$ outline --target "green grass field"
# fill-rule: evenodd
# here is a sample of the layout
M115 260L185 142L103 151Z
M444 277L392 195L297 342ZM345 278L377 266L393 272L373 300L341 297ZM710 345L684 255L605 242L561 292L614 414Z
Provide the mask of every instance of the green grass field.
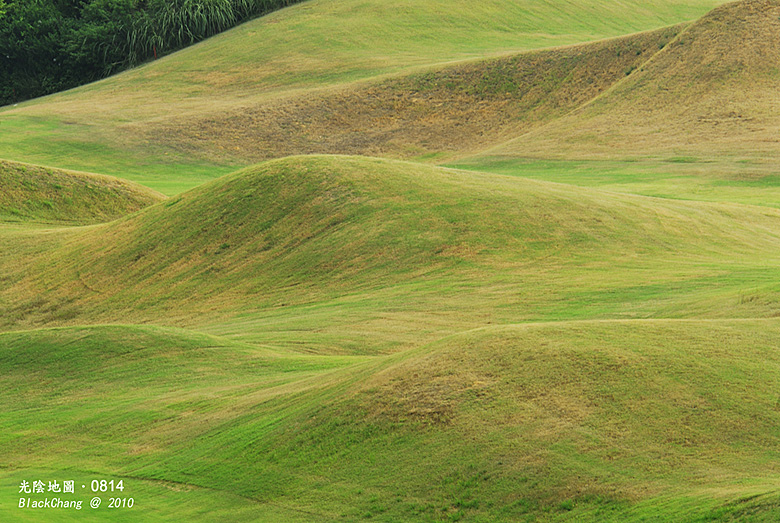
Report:
M313 0L273 13L163 59L82 88L0 110L0 410L0 521L398 521L771 522L780 515L780 206L777 128L780 2L624 2L607 9L600 2L401 2ZM57 497L83 501L82 510L19 508L19 501ZM21 485L38 481L74 481L73 494L19 492ZM93 481L123 481L124 491L92 492ZM134 499L132 508L110 508L111 498Z
M316 88L348 87L358 82L427 69L438 64L572 44L654 29L698 18L723 0L679 0L629 1L608 8L596 0L550 2L491 0L476 6L472 2L432 0L386 4L356 0L310 0L247 23L173 55L97 83L0 110L0 158L113 175L139 181L170 196L235 169L257 162L255 150L236 150L237 144L218 143L205 154L202 148L167 141L181 131L191 132L198 122L254 109L301 93L307 98ZM207 134L196 139L209 141Z
M207 520L325 521L334 519L419 520L536 520L619 521L653 519L683 521L772 521L778 507L777 430L777 326L775 320L715 321L636 320L513 325L471 330L392 357L344 357L289 354L181 330L126 326L53 329L3 334L3 386L15 393L3 418L4 490L14 489L23 478L54 476L88 481L95 477L122 478L138 509L114 512L117 519L178 519L183 514ZM4 519L21 520L18 507L3 503ZM105 520L105 513L88 511L72 520ZM34 375L26 370L32 360L42 366ZM29 452L35 441L51 443ZM17 412L37 413L21 420Z
M778 200L773 193L778 171L780 121L776 107L779 102L780 72L777 65L780 60L780 23L775 2L757 1L730 3L683 30L662 50L612 87L563 117L453 163L463 167L665 197L717 201L729 201L774 206Z
M12 162L0 161L0 173L3 183L3 191L0 195L0 220L7 222L28 223L32 222L77 224L82 225L109 221L137 211L165 199L162 195L139 185L112 177L71 172Z

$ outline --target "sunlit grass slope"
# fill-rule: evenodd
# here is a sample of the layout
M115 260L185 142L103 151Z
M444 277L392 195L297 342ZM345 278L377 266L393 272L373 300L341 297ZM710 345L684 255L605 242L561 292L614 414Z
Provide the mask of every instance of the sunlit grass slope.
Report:
M759 207L669 201L395 161L353 157L324 156L277 159L236 173L109 224L48 232L6 232L9 253L18 248L20 255L0 257L6 276L0 291L3 325L7 328L122 321L163 323L205 329L224 335L310 351L372 353L412 346L453 332L496 322L585 318L770 316L777 313L780 233L780 212ZM38 238L48 246L43 253L29 246Z
M0 157L122 176L143 182L170 195L201 182L206 177L226 172L223 160L215 171L213 162L192 159L189 154L148 139L147 128L170 119L232 111L299 90L341 84L444 62L577 43L653 29L696 19L723 1L719 0L679 0L629 1L607 4L598 0L548 2L495 0L480 2L433 0L407 0L391 4L377 0L312 0L260 18L183 51L133 70L82 88L5 109L0 112ZM178 187L171 184L171 177L181 181Z
M139 185L112 177L67 171L0 160L0 220L8 222L32 222L85 224L110 221L163 200L162 195Z
M693 198L756 201L763 196L765 203L778 206L777 168L780 151L780 4L775 0L744 0L719 7L682 32L677 39L619 84L577 111L485 153L470 163L473 168L528 175L535 167L528 168L528 159L545 160L601 161L607 171L618 171L630 185L630 173L639 173L633 186L636 192L673 196ZM559 164L560 181L576 184L576 176L567 176L567 165ZM602 185L618 188L608 175ZM660 178L658 183L645 184L649 178ZM624 163L616 168L618 160L630 160L633 164ZM555 179L556 172L551 172L545 179ZM594 181L585 179L582 184L592 185Z
M192 332L155 327L119 325L0 334L0 388L11 392L0 416L1 465L0 484L4 486L0 508L0 519L7 521L125 521L153 520L180 521L183 516L203 521L221 517L231 521L279 520L304 521L308 519L279 507L269 511L227 484L192 483L156 474L139 474L122 466L140 458L164 462L173 457L171 444L192 444L195 437L217 427L228 427L243 419L263 419L271 425L283 423L285 415L296 412L294 396L312 387L322 387L330 383L329 375L348 365L358 365L360 360L334 357L296 357ZM22 479L76 479L78 485L108 475L124 480L125 490L114 495L136 499L133 509L108 511L106 494L101 512L85 507L80 512L59 510L49 513L19 511L16 493ZM240 448L226 448L199 463L207 469L211 460L240 466L242 460L228 457ZM274 421L261 405L278 397L274 407L288 406ZM87 505L93 494L80 488L72 499L85 499Z
M313 521L339 520L410 521L773 521L778 509L780 424L776 384L780 371L778 320L712 321L635 320L494 327L467 332L391 357L358 358L288 355L186 331L151 327L111 326L46 330L0 334L0 379L5 390L14 390L0 416L3 464L1 513L12 518L20 513L9 507L20 479L37 477L125 478L127 494L137 498L138 511L116 511L116 517L180 521L181 514L234 520ZM106 514L87 511L80 518L105 521ZM38 513L38 521L54 521L57 514Z

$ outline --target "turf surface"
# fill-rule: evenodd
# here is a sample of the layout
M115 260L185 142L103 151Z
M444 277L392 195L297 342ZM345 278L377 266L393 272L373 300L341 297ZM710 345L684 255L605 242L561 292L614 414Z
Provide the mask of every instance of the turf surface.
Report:
M780 221L776 143L778 1L748 0L709 10L723 2L625 2L606 11L600 2L400 3L312 0L249 23L190 49L98 83L0 111L0 156L54 167L0 161L0 392L0 520L7 521L679 521L775 521L780 507L780 470L777 465L780 359ZM54 496L18 493L22 481L74 480L82 511L19 509L19 498ZM122 480L134 508L125 509L89 508L92 480ZM114 174L170 196L119 179L62 169Z

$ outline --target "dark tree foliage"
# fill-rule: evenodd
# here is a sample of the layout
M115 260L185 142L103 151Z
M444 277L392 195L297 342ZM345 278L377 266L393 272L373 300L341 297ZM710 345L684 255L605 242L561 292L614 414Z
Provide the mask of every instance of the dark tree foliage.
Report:
M174 51L229 28L250 18L291 4L301 0L0 0L0 106L63 90L96 80L166 53Z

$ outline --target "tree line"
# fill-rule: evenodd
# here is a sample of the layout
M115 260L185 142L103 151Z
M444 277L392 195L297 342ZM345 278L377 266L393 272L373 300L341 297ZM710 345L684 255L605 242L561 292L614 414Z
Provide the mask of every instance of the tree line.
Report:
M0 0L0 106L63 90L96 80L181 48L220 32L248 19L294 3L301 0Z

